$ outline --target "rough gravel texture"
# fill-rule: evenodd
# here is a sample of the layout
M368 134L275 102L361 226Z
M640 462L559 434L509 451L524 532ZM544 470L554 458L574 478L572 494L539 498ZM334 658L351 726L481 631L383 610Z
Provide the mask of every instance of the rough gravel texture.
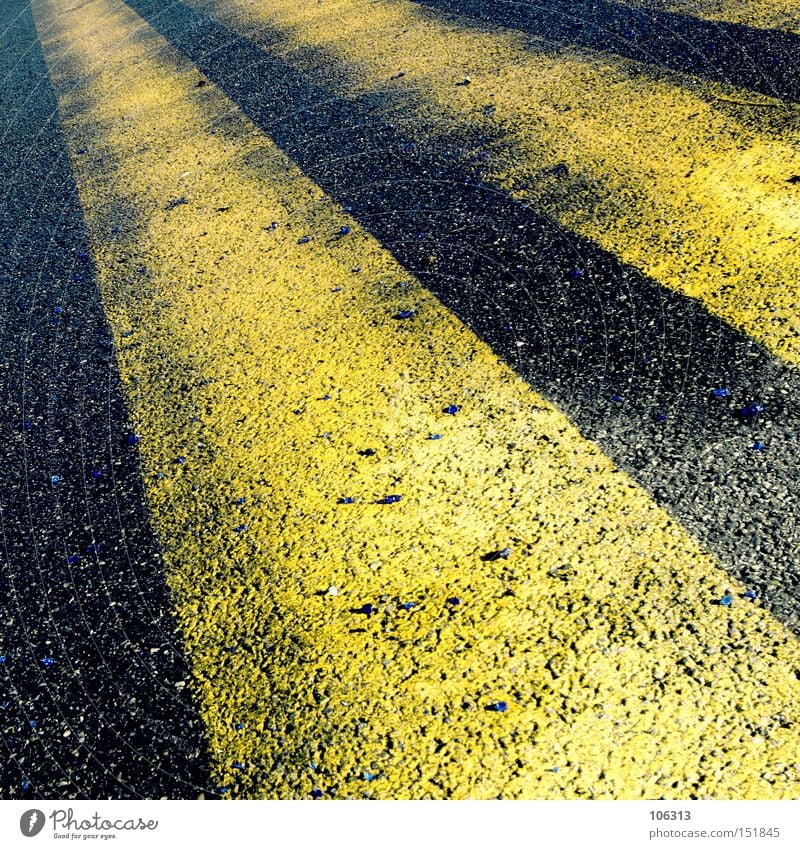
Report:
M430 284L471 317L482 312L467 281L493 282L484 265L475 279L455 262L460 244L396 228L382 244L373 236L389 190L366 171L367 188L325 148L325 104L335 105L348 133L375 156L373 128L392 130L381 116L323 97L310 125L293 98L313 93L279 64L238 63L247 45L178 4L94 0L68 12L53 0L36 0L34 11L58 97L103 302L143 463L146 499L192 670L190 686L204 722L215 785L222 796L374 798L792 798L797 789L800 656L796 638L620 468L420 283ZM454 220L425 216L426 186L447 177L454 208L468 221L458 190L466 171L399 172L383 150L388 175L416 178L424 228ZM613 272L643 293L655 284L597 251L590 257L600 279ZM502 295L499 304L523 347L533 320ZM405 241L425 245L428 267L398 263ZM498 289L508 291L508 257L494 240ZM541 245L555 259L561 245L540 217ZM370 214L340 201L345 191L376 202ZM435 274L439 256L450 271L462 269L463 295L455 298L457 276ZM611 422L625 395L621 388L602 400ZM159 32L144 24L132 9L145 12ZM266 105L258 118L253 91ZM615 435L635 428L609 425Z
M189 672L164 581L162 560L145 511L137 448L128 444L131 427L118 376L109 327L99 297L70 162L29 5L10 0L0 10L0 172L3 176L0 216L0 534L0 798L191 798L210 789L203 726L185 687Z

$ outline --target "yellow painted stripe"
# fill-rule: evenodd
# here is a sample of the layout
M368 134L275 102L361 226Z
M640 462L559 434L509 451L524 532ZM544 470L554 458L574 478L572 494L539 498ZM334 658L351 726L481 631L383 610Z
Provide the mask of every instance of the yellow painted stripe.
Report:
M758 606L737 599L730 609L711 604L728 588L741 592L698 546L552 407L520 380L313 184L219 92L123 4L93 0L67 11L56 0L34 0L34 10L56 90L127 396L140 438L147 494L188 649L217 779L239 796L304 796L316 787L339 797L642 797L791 798L797 787L800 648L796 639ZM418 310L412 321L392 320L405 307ZM509 558L481 558L508 545ZM387 495L402 495L398 503L376 504Z
M667 286L694 298L792 364L800 364L800 189L786 180L800 173L800 105L781 105L762 96L688 78L657 80L629 60L526 45L520 34L481 31L441 22L407 0L332 0L323 4L281 0L190 0L190 5L209 11L228 26L259 42L269 25L268 48L299 70L320 66L320 52L347 71L328 75L338 94L354 96L371 91L386 91L395 109L397 95L408 95L404 116L421 134L433 137L479 127L499 139L487 164L487 177L555 218L568 229L584 235ZM563 163L569 167L569 178L553 176L553 167ZM469 86L454 85L469 77Z
M679 13L707 20L740 24L756 28L782 30L800 34L800 8L795 0L626 0L625 4L635 8L649 9Z

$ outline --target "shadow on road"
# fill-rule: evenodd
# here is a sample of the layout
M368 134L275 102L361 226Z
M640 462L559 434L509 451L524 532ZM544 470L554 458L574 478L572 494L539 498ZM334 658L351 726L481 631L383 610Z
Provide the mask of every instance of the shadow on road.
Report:
M333 95L325 83L335 64L325 55L309 55L307 76L206 16L171 0L127 0L128 4L179 49L293 159L305 173L358 219L397 259L538 390L563 410L580 428L694 534L732 574L756 589L777 616L798 631L799 532L796 514L800 484L796 471L800 418L800 375L695 301L664 288L584 238L563 231L555 222L484 184L480 177L480 138L416 139L407 103L376 95L351 99ZM269 43L280 43L279 33L263 33Z
M461 15L489 24L518 30L551 43L576 46L613 54L668 70L691 74L787 101L800 102L800 37L792 33L751 28L740 24L707 21L682 14L633 7L604 0L546 0L540 2L486 2L482 0L418 0L422 6L449 15Z
M0 14L0 171L4 176L0 209L0 520L0 752L0 798L96 799L111 798L194 798L208 787L209 777L201 721L181 683L189 677L163 577L159 551L146 514L136 446L127 444L132 433L83 229L82 215L47 73L27 0L8 0Z

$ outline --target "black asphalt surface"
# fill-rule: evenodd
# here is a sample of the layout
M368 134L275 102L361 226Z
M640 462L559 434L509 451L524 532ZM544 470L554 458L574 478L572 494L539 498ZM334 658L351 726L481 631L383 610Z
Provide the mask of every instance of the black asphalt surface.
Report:
M189 675L167 595L158 548L146 518L136 447L127 443L132 435L83 229L82 216L47 74L27 1L7 0L0 10L0 173L3 177L0 210L0 388L0 543L0 799L195 798L209 786L201 722L180 683Z
M342 205L500 356L557 406L714 554L731 574L753 588L776 616L800 634L800 533L794 508L800 494L797 460L800 435L800 374L693 300L663 287L584 238L562 231L556 222L481 182L481 150L503 140L485 129L482 136L420 140L408 120L408 104L390 94L350 99L332 95L330 81L336 70L327 56L309 53L305 75L220 24L181 3L164 0L127 0L128 4L183 53L293 159L306 174ZM728 390L728 397L716 397L713 390ZM754 450L757 441L768 450Z

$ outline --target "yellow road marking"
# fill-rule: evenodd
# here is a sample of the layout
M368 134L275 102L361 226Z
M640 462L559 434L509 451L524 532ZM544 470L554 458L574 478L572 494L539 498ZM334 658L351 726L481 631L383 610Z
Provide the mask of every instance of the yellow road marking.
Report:
M798 784L799 653L797 640L760 608L738 599L740 590L689 537L554 409L522 382L310 181L224 97L134 13L114 0L92 0L67 10L53 0L34 0L34 11L59 102L129 405L141 440L147 495L188 648L217 778L238 796L299 796L317 786L340 797L642 797L791 798ZM738 596L731 610L710 604L729 587ZM481 560L482 554L511 546L509 559ZM391 318L405 307L419 311L409 322ZM397 504L374 503L389 494L403 495Z
M224 23L258 41L265 23L283 33L282 40L270 33L268 49L303 71L310 45L347 69L345 74L329 74L337 93L352 97L371 90L410 95L404 118L429 137L477 126L502 136L487 164L487 177L666 285L696 299L788 361L800 365L800 237L800 189L786 180L800 173L800 105L782 105L765 97L687 78L655 80L630 60L525 45L523 37L511 32L485 32L440 22L406 0L332 0L323 4L262 0L190 0L190 5L210 11ZM553 168L562 163L569 167L569 178L553 176ZM488 106L495 111L491 120L483 113ZM466 77L471 85L455 86Z
M634 7L679 13L707 20L740 24L756 28L782 30L800 34L800 12L796 0L629 0L624 4Z

